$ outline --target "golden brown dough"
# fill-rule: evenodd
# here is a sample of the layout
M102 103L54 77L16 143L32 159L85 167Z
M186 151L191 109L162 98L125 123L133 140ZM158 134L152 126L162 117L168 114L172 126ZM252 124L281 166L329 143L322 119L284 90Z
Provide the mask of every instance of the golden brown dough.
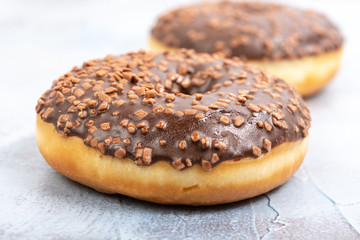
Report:
M118 159L114 157L103 155L99 150L85 146L79 137L61 137L52 124L44 122L37 116L36 140L41 153L50 165L59 172L69 178L104 193L118 193L130 196L135 198L163 204L210 205L232 202L252 197L269 191L286 182L300 166L304 158L308 145L308 137L302 140L284 143L280 145L256 159L252 158L245 158L240 161L226 161L217 166L210 172L206 172L198 165L181 171L175 170L169 163L160 161L149 166L138 167L129 159Z

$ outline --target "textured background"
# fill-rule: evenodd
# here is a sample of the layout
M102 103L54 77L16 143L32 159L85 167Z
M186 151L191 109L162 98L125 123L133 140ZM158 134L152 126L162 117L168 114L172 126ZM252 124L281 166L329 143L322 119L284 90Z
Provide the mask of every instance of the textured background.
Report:
M342 68L331 84L320 94L307 100L312 114L311 143L304 164L289 182L265 195L236 203L219 206L197 208L177 206L164 206L143 202L119 195L103 195L69 180L52 170L45 162L37 149L34 137L35 105L38 97L50 86L52 81L75 65L80 65L85 60L146 48L148 33L158 14L187 1L138 1L32 0L0 0L0 97L1 101L0 148L0 239L131 239L241 239L276 238L311 239L360 239L360 158L358 154L360 129L357 124L360 118L360 84L359 73L360 35L358 30L360 21L360 1L293 1L293 5L320 10L330 16L333 21L338 24L346 38L345 51Z

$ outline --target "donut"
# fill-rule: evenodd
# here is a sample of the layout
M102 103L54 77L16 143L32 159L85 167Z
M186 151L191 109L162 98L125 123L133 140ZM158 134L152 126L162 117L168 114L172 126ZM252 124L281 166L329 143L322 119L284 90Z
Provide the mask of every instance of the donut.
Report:
M180 49L175 51L155 53L142 50L118 56L109 55L105 58L84 62L81 67L76 67L53 82L52 87L41 96L37 103L36 140L41 153L50 166L66 177L104 193L118 193L138 199L164 204L211 205L232 202L252 197L266 192L286 182L300 166L307 150L310 121L309 109L295 89L280 79L243 62L238 58L228 59L219 54L197 53L193 50Z
M335 25L331 23L327 17L314 11L304 10L293 7L263 2L214 2L210 3L201 3L176 9L165 14L158 19L151 32L149 43L149 49L155 51L172 50L178 48L189 48L208 53L221 52L229 57L239 57L260 68L280 77L293 85L298 92L304 97L310 96L321 90L332 78L339 68L341 59L343 38Z

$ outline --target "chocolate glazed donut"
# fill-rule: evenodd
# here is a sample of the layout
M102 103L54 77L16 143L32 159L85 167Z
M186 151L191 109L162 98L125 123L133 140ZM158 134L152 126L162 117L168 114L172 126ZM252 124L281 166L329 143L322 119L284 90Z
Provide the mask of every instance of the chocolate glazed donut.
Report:
M260 2L241 2L221 1L219 2L201 3L176 9L166 13L160 17L152 30L149 43L150 49L155 51L178 48L189 48L208 53L221 52L228 57L236 56L245 59L251 63L276 75L291 83L302 96L309 96L319 91L332 77L339 67L342 50L343 39L337 27L324 15L313 11L300 9L290 6Z
M310 125L309 111L305 103L292 87L276 77L265 73L236 59L224 59L218 55L198 54L191 50L179 50L160 54L155 54L142 51L85 62L81 67L75 67L53 83L51 89L46 91L39 100L36 109L38 114L37 125L37 141L44 158L58 171L68 177L103 192L124 194L137 198L161 203L180 204L205 205L236 201L268 191L286 181L296 170L302 162L307 146L308 129ZM242 189L234 181L226 185L213 187L207 180L221 173L221 168L241 168L241 164L259 164L263 161L270 161L284 153L292 162L289 170L281 166L274 170L269 169L267 185L259 188L259 179ZM240 178L244 176L228 175L217 180L226 183L226 178ZM196 184L181 185L181 181L186 182L191 178ZM221 193L213 193L215 188L225 190ZM123 178L133 174L131 182ZM282 172L280 177L275 176L280 168Z

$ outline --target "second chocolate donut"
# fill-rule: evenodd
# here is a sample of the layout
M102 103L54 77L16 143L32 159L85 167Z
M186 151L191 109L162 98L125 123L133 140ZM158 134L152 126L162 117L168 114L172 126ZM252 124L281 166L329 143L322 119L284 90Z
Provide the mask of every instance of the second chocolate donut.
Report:
M325 16L316 12L283 5L267 3L235 2L219 2L217 3L202 3L173 10L160 17L152 30L149 42L150 49L154 51L168 50L178 48L192 48L199 52L215 53L220 51L229 57L235 56L247 60L251 63L276 75L291 83L302 96L311 96L323 88L338 70L342 52L343 39L337 27Z

